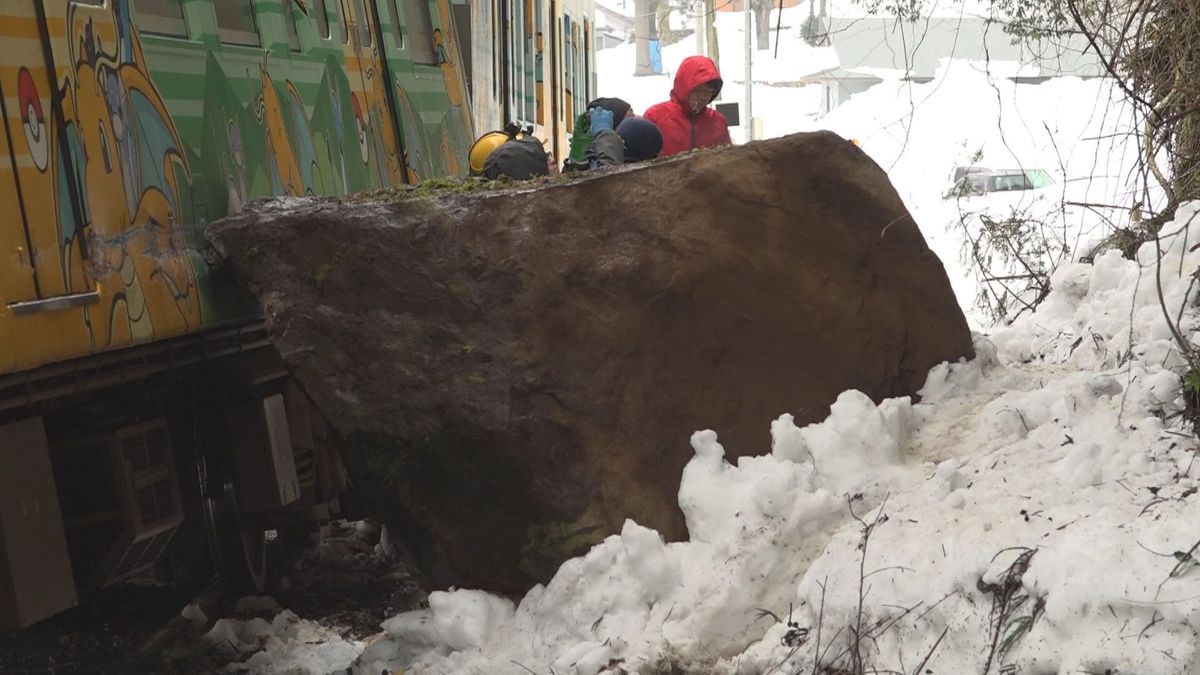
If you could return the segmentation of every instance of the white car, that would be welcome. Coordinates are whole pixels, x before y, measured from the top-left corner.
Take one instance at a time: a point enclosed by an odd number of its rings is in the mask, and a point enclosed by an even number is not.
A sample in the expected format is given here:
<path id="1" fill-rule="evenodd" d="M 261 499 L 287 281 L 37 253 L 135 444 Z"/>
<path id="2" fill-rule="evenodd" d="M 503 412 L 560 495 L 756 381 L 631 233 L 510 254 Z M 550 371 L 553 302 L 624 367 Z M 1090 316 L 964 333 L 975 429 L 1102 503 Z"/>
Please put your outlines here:
<path id="1" fill-rule="evenodd" d="M 993 170 L 982 167 L 955 167 L 954 182 L 945 199 L 997 192 L 1032 190 L 1047 187 L 1053 184 L 1053 179 L 1042 169 L 1025 169 Z"/>

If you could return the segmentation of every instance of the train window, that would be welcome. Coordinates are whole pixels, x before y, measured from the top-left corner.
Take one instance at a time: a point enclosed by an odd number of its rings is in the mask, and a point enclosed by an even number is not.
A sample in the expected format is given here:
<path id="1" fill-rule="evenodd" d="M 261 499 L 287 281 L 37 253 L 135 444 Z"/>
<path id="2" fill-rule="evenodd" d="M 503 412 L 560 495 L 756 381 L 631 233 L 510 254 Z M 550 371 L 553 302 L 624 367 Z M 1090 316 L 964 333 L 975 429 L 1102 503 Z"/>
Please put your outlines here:
<path id="1" fill-rule="evenodd" d="M 575 79 L 575 49 L 573 23 L 569 16 L 564 16 L 562 20 L 562 94 L 564 102 L 564 113 L 567 131 L 573 131 L 574 117 L 577 112 L 577 101 Z"/>
<path id="2" fill-rule="evenodd" d="M 396 0 L 384 0 L 387 8 L 390 26 L 394 41 L 398 48 L 403 49 L 404 45 L 403 37 L 396 4 Z"/>
<path id="3" fill-rule="evenodd" d="M 546 68 L 545 50 L 546 46 L 543 33 L 544 20 L 544 2 L 536 2 L 535 7 L 535 14 L 534 21 L 535 29 L 533 62 L 534 68 L 535 104 L 534 114 L 538 124 L 543 125 L 549 125 L 547 117 Z"/>
<path id="4" fill-rule="evenodd" d="M 370 47 L 373 43 L 373 34 L 371 28 L 371 24 L 368 18 L 367 8 L 364 0 L 358 0 L 357 7 L 357 33 L 359 44 L 364 47 Z"/>
<path id="5" fill-rule="evenodd" d="M 144 33 L 177 37 L 187 37 L 187 30 L 182 9 L 182 0 L 134 0 L 133 5 L 139 31 Z"/>
<path id="6" fill-rule="evenodd" d="M 592 53 L 593 49 L 592 28 L 589 21 L 585 19 L 584 24 L 583 36 L 584 42 L 583 47 L 584 57 L 583 61 L 584 95 L 582 98 L 586 101 L 592 100 Z"/>
<path id="7" fill-rule="evenodd" d="M 587 99 L 584 95 L 583 72 L 583 51 L 580 41 L 580 23 L 576 22 L 571 25 L 571 53 L 575 55 L 575 60 L 571 65 L 572 70 L 571 77 L 572 82 L 571 91 L 575 91 L 575 98 L 576 108 L 587 104 Z"/>
<path id="8" fill-rule="evenodd" d="M 219 37 L 221 41 L 228 44 L 258 47 L 261 43 L 255 18 L 253 2 L 245 0 L 214 0 L 213 5 L 217 20 Z"/>
<path id="9" fill-rule="evenodd" d="M 283 16 L 289 49 L 295 52 L 301 52 L 296 20 L 296 9 L 294 5 L 294 0 L 283 0 L 282 6 Z"/>
<path id="10" fill-rule="evenodd" d="M 428 2 L 424 0 L 402 0 L 410 56 L 414 64 L 437 65 L 438 61 L 434 43 L 434 32 L 430 15 Z"/>
<path id="11" fill-rule="evenodd" d="M 564 17 L 563 22 L 563 35 L 564 55 L 563 59 L 564 79 L 564 88 L 567 96 L 572 99 L 575 90 L 574 75 L 575 49 L 574 36 L 574 32 L 571 19 L 568 17 Z M 567 106 L 573 105 L 573 100 L 569 100 Z"/>
<path id="12" fill-rule="evenodd" d="M 347 23 L 343 0 L 334 0 L 337 11 L 338 23 L 339 23 L 341 39 L 343 44 L 348 44 L 349 42 L 348 23 Z"/>
<path id="13" fill-rule="evenodd" d="M 326 5 L 325 0 L 314 0 L 313 7 L 313 11 L 316 16 L 317 25 L 319 37 L 323 39 L 328 39 L 331 35 Z"/>
<path id="14" fill-rule="evenodd" d="M 517 55 L 514 59 L 512 77 L 514 98 L 513 119 L 523 121 L 531 120 L 530 105 L 536 95 L 533 89 L 532 79 L 534 66 L 533 41 L 533 0 L 524 0 L 519 2 L 513 2 L 514 19 L 513 24 L 521 28 L 514 30 L 513 52 Z"/>

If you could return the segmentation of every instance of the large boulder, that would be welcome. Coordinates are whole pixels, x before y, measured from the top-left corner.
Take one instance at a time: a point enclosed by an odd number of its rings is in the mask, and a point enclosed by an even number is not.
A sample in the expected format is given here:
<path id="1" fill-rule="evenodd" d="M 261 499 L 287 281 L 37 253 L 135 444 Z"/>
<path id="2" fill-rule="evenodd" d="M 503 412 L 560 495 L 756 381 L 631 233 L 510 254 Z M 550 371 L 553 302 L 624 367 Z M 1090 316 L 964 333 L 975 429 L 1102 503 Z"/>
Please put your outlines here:
<path id="1" fill-rule="evenodd" d="M 839 393 L 854 387 L 877 399 L 915 393 L 931 366 L 971 355 L 970 333 L 942 268 L 882 170 L 853 145 L 828 132 L 707 151 L 625 170 L 496 190 L 405 190 L 346 199 L 284 199 L 262 202 L 211 228 L 214 241 L 261 303 L 280 354 L 342 437 L 352 482 L 394 526 L 432 582 L 518 593 L 549 576 L 560 562 L 633 519 L 675 539 L 687 535 L 676 495 L 692 431 L 712 427 L 732 454 L 768 451 L 770 420 L 790 411 L 800 424 L 824 418 Z"/>

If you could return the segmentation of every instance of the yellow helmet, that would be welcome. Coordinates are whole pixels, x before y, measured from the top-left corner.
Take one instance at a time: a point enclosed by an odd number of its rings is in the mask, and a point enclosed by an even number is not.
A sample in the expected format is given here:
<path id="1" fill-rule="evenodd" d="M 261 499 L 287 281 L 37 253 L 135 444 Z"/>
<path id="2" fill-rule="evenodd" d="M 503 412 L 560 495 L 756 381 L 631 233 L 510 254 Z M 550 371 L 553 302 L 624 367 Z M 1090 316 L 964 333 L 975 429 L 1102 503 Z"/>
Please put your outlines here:
<path id="1" fill-rule="evenodd" d="M 500 131 L 492 131 L 482 136 L 473 143 L 469 151 L 469 166 L 471 175 L 481 175 L 484 170 L 485 162 L 492 152 L 510 139 L 509 135 Z"/>

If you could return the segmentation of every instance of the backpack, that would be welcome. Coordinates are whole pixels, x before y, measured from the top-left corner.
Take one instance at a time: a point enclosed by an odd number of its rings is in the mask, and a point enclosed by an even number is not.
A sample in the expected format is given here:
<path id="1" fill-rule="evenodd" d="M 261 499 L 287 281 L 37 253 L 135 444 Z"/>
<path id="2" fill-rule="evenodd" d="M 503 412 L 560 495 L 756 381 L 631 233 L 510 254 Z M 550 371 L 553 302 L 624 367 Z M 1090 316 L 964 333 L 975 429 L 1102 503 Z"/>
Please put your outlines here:
<path id="1" fill-rule="evenodd" d="M 483 176 L 490 180 L 495 180 L 503 176 L 516 180 L 525 180 L 538 176 L 549 175 L 548 156 L 540 141 L 534 136 L 511 139 L 500 146 L 490 154 L 485 162 Z"/>

